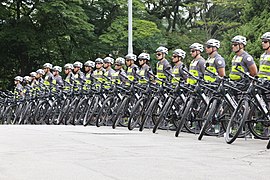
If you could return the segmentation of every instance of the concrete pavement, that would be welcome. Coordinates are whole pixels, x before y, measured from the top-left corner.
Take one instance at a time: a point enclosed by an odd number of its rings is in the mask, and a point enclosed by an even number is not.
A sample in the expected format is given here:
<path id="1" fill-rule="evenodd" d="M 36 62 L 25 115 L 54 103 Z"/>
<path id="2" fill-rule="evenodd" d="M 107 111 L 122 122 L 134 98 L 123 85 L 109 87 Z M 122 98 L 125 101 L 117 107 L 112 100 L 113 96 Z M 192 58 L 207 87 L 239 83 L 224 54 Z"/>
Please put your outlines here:
<path id="1" fill-rule="evenodd" d="M 183 133 L 177 138 L 174 137 L 174 132 L 170 131 L 159 130 L 157 134 L 153 134 L 152 131 L 147 129 L 142 132 L 136 130 L 130 131 L 125 128 L 118 128 L 114 130 L 110 127 L 95 127 L 71 126 L 23 125 L 19 126 L 11 125 L 0 125 L 0 180 L 32 180 L 63 179 L 67 180 L 72 179 L 106 179 L 110 180 L 119 179 L 224 179 L 269 179 L 268 174 L 270 167 L 270 151 L 265 148 L 267 141 L 248 139 L 237 139 L 235 143 L 231 145 L 225 143 L 224 138 L 210 137 L 204 137 L 202 141 L 198 141 L 194 134 Z"/>

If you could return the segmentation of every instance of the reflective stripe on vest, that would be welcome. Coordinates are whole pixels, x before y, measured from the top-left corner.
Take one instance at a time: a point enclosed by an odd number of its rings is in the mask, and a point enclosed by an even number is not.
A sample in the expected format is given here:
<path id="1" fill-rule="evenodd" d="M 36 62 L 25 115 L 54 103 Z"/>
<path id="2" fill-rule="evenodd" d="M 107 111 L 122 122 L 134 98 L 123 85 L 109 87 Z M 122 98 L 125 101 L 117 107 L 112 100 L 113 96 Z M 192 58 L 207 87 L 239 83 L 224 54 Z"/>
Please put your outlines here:
<path id="1" fill-rule="evenodd" d="M 262 56 L 261 54 L 260 60 L 260 64 L 258 76 L 261 78 L 268 78 L 266 79 L 270 80 L 270 55 L 267 55 L 263 54 Z"/>
<path id="2" fill-rule="evenodd" d="M 180 77 L 179 68 L 177 68 L 179 67 L 175 68 L 172 70 L 172 74 L 176 75 L 172 78 L 171 82 L 172 84 L 176 84 L 179 83 L 180 79 Z"/>
<path id="3" fill-rule="evenodd" d="M 164 65 L 162 64 L 158 65 L 157 63 L 157 78 L 162 79 L 166 79 L 166 77 L 163 71 L 163 69 Z M 162 84 L 162 82 L 158 80 L 157 81 L 158 84 Z"/>
<path id="4" fill-rule="evenodd" d="M 120 71 L 113 73 L 112 76 L 112 84 L 121 84 L 121 81 L 119 75 Z"/>
<path id="5" fill-rule="evenodd" d="M 50 86 L 50 82 L 48 81 L 49 77 L 47 74 L 44 79 L 43 85 L 44 84 L 46 86 Z"/>
<path id="6" fill-rule="evenodd" d="M 190 70 L 189 71 L 193 76 L 198 77 L 199 77 L 199 73 L 197 69 L 196 71 L 196 67 L 198 63 L 197 59 L 195 62 L 194 60 L 194 62 L 190 64 Z M 192 78 L 193 77 L 189 77 L 187 80 L 188 85 L 189 84 L 193 84 L 193 85 L 197 83 L 197 80 Z"/>
<path id="7" fill-rule="evenodd" d="M 241 80 L 242 78 L 240 72 L 239 72 L 236 70 L 237 64 L 242 62 L 243 58 L 244 57 L 237 57 L 237 59 L 235 55 L 234 58 L 232 60 L 232 66 L 231 71 L 229 75 L 230 79 L 235 80 Z M 238 69 L 244 72 L 244 68 L 242 66 L 238 66 Z"/>
<path id="8" fill-rule="evenodd" d="M 145 78 L 145 70 L 141 70 L 140 72 L 139 70 L 139 75 L 143 78 Z M 139 79 L 139 83 L 141 84 L 145 84 L 148 82 L 144 79 Z"/>
<path id="9" fill-rule="evenodd" d="M 90 83 L 91 85 L 91 79 L 90 81 L 91 75 L 92 74 L 88 73 L 84 76 L 86 77 L 85 82 L 83 88 L 84 90 L 88 90 L 89 88 Z"/>
<path id="10" fill-rule="evenodd" d="M 208 70 L 214 73 L 218 72 L 217 71 L 217 70 L 214 65 L 215 58 L 208 58 L 206 62 L 207 63 L 210 65 L 207 67 Z M 211 82 L 215 82 L 217 80 L 215 79 L 217 78 L 213 77 L 212 76 L 209 72 L 205 71 L 204 80 Z"/>

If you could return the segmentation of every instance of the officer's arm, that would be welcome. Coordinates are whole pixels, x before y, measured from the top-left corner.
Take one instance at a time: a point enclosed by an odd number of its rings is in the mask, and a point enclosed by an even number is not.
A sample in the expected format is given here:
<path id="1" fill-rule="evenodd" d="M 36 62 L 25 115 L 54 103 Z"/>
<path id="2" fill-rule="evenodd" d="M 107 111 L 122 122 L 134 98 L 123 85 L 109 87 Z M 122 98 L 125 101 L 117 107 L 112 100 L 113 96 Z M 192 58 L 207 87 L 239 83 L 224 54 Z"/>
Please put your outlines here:
<path id="1" fill-rule="evenodd" d="M 255 76 L 257 73 L 257 67 L 255 63 L 253 64 L 248 67 L 250 75 L 253 76 Z"/>
<path id="2" fill-rule="evenodd" d="M 222 77 L 226 76 L 225 75 L 225 68 L 219 68 L 218 71 L 218 75 Z"/>

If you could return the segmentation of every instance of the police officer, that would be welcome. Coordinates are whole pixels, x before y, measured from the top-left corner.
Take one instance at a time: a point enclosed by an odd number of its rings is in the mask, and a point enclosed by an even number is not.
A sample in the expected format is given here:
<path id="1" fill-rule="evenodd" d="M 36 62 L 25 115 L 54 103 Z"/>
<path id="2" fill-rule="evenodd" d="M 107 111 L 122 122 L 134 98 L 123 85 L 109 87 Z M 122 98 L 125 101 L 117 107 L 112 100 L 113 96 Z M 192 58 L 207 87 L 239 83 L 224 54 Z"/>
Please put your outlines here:
<path id="1" fill-rule="evenodd" d="M 255 76 L 257 73 L 257 67 L 252 56 L 247 53 L 244 49 L 247 43 L 246 38 L 246 37 L 238 35 L 238 36 L 233 37 L 231 41 L 232 42 L 231 47 L 232 45 L 232 50 L 235 54 L 235 55 L 232 60 L 232 67 L 229 76 L 232 80 L 238 81 L 242 80 L 242 78 L 241 73 L 236 70 L 237 65 L 239 67 L 237 68 L 244 72 L 249 72 L 251 76 Z"/>
<path id="2" fill-rule="evenodd" d="M 147 80 L 150 80 L 150 76 L 148 72 L 150 72 L 151 75 L 152 73 L 150 65 L 149 67 L 150 55 L 147 53 L 141 53 L 138 57 L 139 64 L 140 68 L 138 72 L 138 75 L 142 77 L 139 79 L 139 83 L 143 85 L 145 85 L 147 82 Z"/>
<path id="3" fill-rule="evenodd" d="M 104 80 L 103 75 L 105 71 L 103 67 L 103 59 L 99 58 L 98 57 L 95 61 L 95 65 L 96 69 L 94 70 L 92 75 L 95 80 L 96 86 L 97 87 L 99 87 L 102 82 L 103 84 Z"/>
<path id="4" fill-rule="evenodd" d="M 156 65 L 157 72 L 156 77 L 160 79 L 166 80 L 169 77 L 165 76 L 168 74 L 164 71 L 167 70 L 171 72 L 172 67 L 171 66 L 167 59 L 166 60 L 166 56 L 168 53 L 168 49 L 165 47 L 161 46 L 156 49 L 156 57 L 158 61 Z M 162 84 L 162 82 L 158 80 L 157 81 L 158 84 Z"/>
<path id="5" fill-rule="evenodd" d="M 72 71 L 73 69 L 73 64 L 67 63 L 69 64 L 65 64 L 64 67 L 65 72 L 64 70 L 64 72 L 66 76 L 65 78 L 64 87 L 64 91 L 69 91 L 71 90 L 74 83 L 74 75 Z"/>
<path id="6" fill-rule="evenodd" d="M 189 72 L 194 76 L 198 78 L 203 78 L 205 71 L 205 60 L 201 55 L 201 54 L 203 51 L 203 45 L 198 43 L 193 43 L 190 47 L 190 51 L 191 55 L 194 59 L 191 62 L 189 68 Z M 193 85 L 197 83 L 197 80 L 192 77 L 188 77 L 187 82 L 189 84 L 193 84 Z"/>
<path id="7" fill-rule="evenodd" d="M 48 63 L 45 63 L 43 66 L 44 74 L 45 72 L 44 82 L 43 82 L 47 89 L 48 88 L 50 89 L 51 87 L 51 90 L 55 90 L 56 81 L 52 73 L 51 74 L 52 64 Z"/>
<path id="8" fill-rule="evenodd" d="M 73 64 L 74 70 L 73 68 L 74 76 L 74 82 L 76 85 L 75 87 L 74 85 L 74 90 L 77 91 L 81 88 L 84 83 L 85 79 L 85 75 L 84 74 L 81 70 L 81 69 L 83 65 L 81 62 L 77 61 Z"/>
<path id="9" fill-rule="evenodd" d="M 262 47 L 265 52 L 261 55 L 260 60 L 260 64 L 258 76 L 261 78 L 267 78 L 265 79 L 270 80 L 270 32 L 265 32 L 261 37 L 262 43 Z"/>
<path id="10" fill-rule="evenodd" d="M 104 65 L 103 66 L 105 70 L 104 75 L 106 77 L 110 79 L 106 79 L 105 78 L 105 83 L 104 87 L 108 89 L 109 87 L 110 89 L 110 84 L 111 84 L 110 80 L 111 78 L 112 80 L 112 76 L 115 72 L 115 71 L 112 67 L 112 66 L 114 63 L 114 59 L 111 57 L 107 57 L 102 61 L 104 61 Z"/>
<path id="11" fill-rule="evenodd" d="M 182 60 L 185 58 L 186 54 L 186 52 L 181 49 L 177 49 L 173 51 L 172 62 L 174 63 L 174 67 L 172 69 L 172 74 L 174 74 L 174 76 L 171 81 L 173 85 L 174 85 L 178 84 L 181 79 L 185 81 L 186 81 L 187 77 L 187 74 L 183 71 L 182 67 L 183 69 L 183 64 Z"/>
<path id="12" fill-rule="evenodd" d="M 115 72 L 112 76 L 112 79 L 113 83 L 122 84 L 120 83 L 125 83 L 126 81 L 127 80 L 123 77 L 126 77 L 126 74 L 123 68 L 123 67 L 125 64 L 125 59 L 121 57 L 118 57 L 115 61 Z"/>
<path id="13" fill-rule="evenodd" d="M 131 54 L 127 54 L 125 57 L 126 61 L 127 71 L 126 73 L 129 80 L 130 81 L 136 81 L 136 77 L 135 75 L 138 70 L 138 66 L 135 63 L 135 62 L 137 58 L 135 54 L 129 53 Z M 127 82 L 125 83 L 128 85 L 131 83 Z"/>
<path id="14" fill-rule="evenodd" d="M 19 76 L 16 76 L 14 79 L 15 88 L 14 89 L 14 95 L 16 99 L 20 98 L 20 97 L 24 96 L 23 89 L 23 87 L 21 83 L 23 82 L 23 77 Z"/>
<path id="15" fill-rule="evenodd" d="M 206 42 L 205 46 L 205 50 L 208 55 L 208 59 L 206 60 L 206 64 L 208 64 L 207 69 L 212 72 L 219 75 L 221 77 L 225 76 L 225 61 L 223 57 L 219 54 L 218 55 L 218 50 L 220 47 L 220 41 L 215 39 L 210 39 Z M 204 77 L 205 80 L 211 82 L 215 82 L 216 80 L 216 78 L 210 73 L 206 71 Z"/>
<path id="16" fill-rule="evenodd" d="M 84 64 L 85 74 L 85 82 L 83 88 L 84 90 L 88 90 L 90 85 L 91 85 L 92 81 L 92 76 L 91 78 L 93 71 L 93 70 L 95 66 L 95 62 L 89 60 L 90 61 L 86 61 Z"/>
<path id="17" fill-rule="evenodd" d="M 62 67 L 58 66 L 54 66 L 52 70 L 53 70 L 53 74 L 56 81 L 56 83 L 59 87 L 63 87 L 64 85 L 63 79 L 62 78 L 60 74 L 62 71 Z"/>

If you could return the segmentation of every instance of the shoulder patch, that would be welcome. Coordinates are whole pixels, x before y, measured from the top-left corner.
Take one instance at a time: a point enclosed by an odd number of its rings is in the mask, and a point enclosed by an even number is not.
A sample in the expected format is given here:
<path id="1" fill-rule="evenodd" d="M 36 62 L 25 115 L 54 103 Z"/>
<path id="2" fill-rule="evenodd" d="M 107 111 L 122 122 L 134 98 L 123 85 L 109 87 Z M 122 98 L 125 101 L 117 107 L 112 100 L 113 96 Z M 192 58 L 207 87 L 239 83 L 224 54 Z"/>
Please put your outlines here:
<path id="1" fill-rule="evenodd" d="M 220 61 L 219 59 L 218 64 L 221 65 L 222 63 L 221 59 Z"/>
<path id="2" fill-rule="evenodd" d="M 252 61 L 252 57 L 250 55 L 247 59 L 247 61 Z"/>

